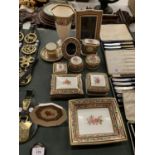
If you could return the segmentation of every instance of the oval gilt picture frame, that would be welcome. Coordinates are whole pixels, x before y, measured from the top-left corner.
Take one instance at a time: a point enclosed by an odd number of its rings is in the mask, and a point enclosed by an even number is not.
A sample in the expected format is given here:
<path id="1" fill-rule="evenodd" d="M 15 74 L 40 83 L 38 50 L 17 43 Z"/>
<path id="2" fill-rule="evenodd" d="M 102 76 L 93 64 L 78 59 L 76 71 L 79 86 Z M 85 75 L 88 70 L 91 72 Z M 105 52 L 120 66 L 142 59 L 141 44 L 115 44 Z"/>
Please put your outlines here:
<path id="1" fill-rule="evenodd" d="M 69 59 L 74 56 L 80 56 L 81 50 L 81 45 L 79 40 L 73 37 L 68 37 L 70 38 L 65 39 L 62 45 L 62 49 L 63 55 L 65 59 Z"/>

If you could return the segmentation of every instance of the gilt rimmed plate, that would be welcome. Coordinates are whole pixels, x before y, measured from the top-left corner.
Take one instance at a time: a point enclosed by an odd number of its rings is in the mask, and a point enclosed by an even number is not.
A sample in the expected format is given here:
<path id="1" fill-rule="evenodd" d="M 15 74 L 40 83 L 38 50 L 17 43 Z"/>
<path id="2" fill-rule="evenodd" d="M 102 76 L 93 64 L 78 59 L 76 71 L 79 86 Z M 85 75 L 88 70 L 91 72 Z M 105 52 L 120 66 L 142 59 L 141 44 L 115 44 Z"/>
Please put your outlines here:
<path id="1" fill-rule="evenodd" d="M 67 118 L 66 111 L 63 109 L 64 108 L 56 104 L 52 103 L 43 103 L 41 104 L 40 104 L 34 108 L 32 112 L 31 111 L 30 115 L 32 122 L 41 126 L 48 127 L 61 125 Z"/>

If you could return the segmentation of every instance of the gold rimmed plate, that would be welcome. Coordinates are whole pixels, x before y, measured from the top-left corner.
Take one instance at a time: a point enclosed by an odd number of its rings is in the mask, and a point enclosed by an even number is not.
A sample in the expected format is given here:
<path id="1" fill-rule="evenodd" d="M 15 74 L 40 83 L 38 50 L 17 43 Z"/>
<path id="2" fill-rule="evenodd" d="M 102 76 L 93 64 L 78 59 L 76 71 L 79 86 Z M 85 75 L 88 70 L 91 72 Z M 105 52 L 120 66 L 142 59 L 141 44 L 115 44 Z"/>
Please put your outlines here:
<path id="1" fill-rule="evenodd" d="M 56 104 L 52 103 L 44 103 L 40 104 L 34 108 L 32 112 L 31 111 L 30 115 L 32 122 L 41 126 L 47 127 L 56 126 L 60 125 L 66 121 L 67 117 L 67 116 L 66 112 L 64 108 Z"/>

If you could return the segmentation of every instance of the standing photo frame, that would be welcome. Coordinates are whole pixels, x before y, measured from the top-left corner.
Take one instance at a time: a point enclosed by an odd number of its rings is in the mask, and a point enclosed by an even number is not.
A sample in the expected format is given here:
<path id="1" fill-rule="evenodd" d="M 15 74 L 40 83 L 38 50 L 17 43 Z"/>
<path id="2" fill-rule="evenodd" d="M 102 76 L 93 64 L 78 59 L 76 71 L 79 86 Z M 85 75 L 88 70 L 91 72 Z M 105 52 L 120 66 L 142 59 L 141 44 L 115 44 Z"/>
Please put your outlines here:
<path id="1" fill-rule="evenodd" d="M 77 11 L 76 14 L 76 38 L 81 39 L 86 39 L 84 38 L 93 39 L 99 39 L 100 35 L 100 31 L 102 22 L 102 17 L 103 11 L 99 10 L 88 9 L 88 10 Z"/>

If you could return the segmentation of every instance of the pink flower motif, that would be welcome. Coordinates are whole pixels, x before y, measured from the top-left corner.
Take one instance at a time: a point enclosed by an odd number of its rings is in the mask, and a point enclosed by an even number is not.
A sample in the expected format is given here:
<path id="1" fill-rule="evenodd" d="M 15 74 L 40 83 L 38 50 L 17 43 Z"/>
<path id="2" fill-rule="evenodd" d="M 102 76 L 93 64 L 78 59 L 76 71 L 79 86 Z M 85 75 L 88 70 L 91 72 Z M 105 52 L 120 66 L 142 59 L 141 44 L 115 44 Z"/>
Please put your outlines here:
<path id="1" fill-rule="evenodd" d="M 87 119 L 88 124 L 91 125 L 102 125 L 103 119 L 102 121 L 102 116 L 94 117 L 96 116 L 90 115 Z"/>
<path id="2" fill-rule="evenodd" d="M 71 81 L 70 81 L 67 79 L 63 81 L 63 84 L 70 85 L 71 83 Z"/>
<path id="3" fill-rule="evenodd" d="M 94 80 L 96 84 L 99 84 L 100 82 L 100 78 L 99 77 L 95 77 Z"/>

